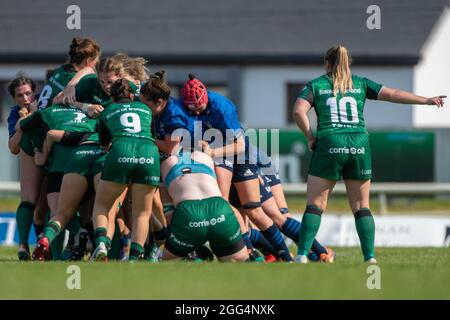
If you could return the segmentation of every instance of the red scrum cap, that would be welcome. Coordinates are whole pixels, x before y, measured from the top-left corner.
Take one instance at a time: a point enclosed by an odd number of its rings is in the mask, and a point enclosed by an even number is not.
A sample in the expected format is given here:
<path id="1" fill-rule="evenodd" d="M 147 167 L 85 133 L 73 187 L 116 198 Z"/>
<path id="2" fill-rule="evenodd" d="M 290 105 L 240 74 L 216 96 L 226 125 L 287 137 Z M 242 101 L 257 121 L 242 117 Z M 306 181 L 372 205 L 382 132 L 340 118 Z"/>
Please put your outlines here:
<path id="1" fill-rule="evenodd" d="M 203 104 L 208 104 L 208 96 L 207 91 L 205 85 L 192 74 L 189 74 L 189 79 L 183 86 L 181 90 L 181 94 L 183 99 L 184 106 L 193 105 L 198 108 Z"/>

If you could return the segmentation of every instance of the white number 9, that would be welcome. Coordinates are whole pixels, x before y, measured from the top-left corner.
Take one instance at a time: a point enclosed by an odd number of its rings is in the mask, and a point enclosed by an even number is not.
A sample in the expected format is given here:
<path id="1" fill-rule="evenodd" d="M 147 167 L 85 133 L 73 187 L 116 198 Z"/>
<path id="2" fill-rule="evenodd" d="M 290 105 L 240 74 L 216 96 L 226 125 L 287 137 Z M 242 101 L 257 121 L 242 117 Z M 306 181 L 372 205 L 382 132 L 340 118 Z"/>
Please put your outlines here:
<path id="1" fill-rule="evenodd" d="M 120 121 L 122 125 L 122 126 L 127 127 L 124 129 L 128 132 L 133 133 L 139 133 L 141 130 L 140 118 L 139 117 L 136 113 L 126 113 L 122 115 L 121 114 Z"/>

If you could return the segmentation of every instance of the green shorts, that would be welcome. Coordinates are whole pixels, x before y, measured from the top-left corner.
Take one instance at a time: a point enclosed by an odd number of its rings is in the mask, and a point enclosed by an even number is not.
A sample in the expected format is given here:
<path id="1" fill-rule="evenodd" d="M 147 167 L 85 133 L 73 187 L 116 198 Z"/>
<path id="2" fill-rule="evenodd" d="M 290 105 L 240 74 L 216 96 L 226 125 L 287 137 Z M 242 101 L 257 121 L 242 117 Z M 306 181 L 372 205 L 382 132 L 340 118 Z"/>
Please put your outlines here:
<path id="1" fill-rule="evenodd" d="M 42 151 L 42 148 L 44 140 L 44 135 L 45 135 L 44 131 L 40 128 L 39 128 L 22 134 L 22 137 L 20 142 L 20 146 L 21 150 L 30 156 L 34 157 L 34 149 L 36 148 L 40 151 Z"/>
<path id="2" fill-rule="evenodd" d="M 331 180 L 368 180 L 372 178 L 372 170 L 371 149 L 369 135 L 365 133 L 342 133 L 340 134 L 331 134 L 320 139 L 316 143 L 314 152 L 310 163 L 309 174 L 315 176 Z"/>
<path id="3" fill-rule="evenodd" d="M 216 256 L 221 257 L 233 254 L 241 250 L 245 245 L 243 241 L 239 224 L 228 202 L 221 197 L 213 197 L 201 200 L 187 200 L 180 203 L 175 210 L 168 230 L 169 236 L 166 241 L 165 246 L 170 252 L 181 257 L 185 257 L 196 248 L 201 246 L 208 241 L 212 250 Z"/>
<path id="4" fill-rule="evenodd" d="M 78 146 L 72 150 L 70 157 L 65 169 L 65 174 L 70 173 L 77 173 L 85 177 L 91 183 L 95 175 L 101 172 L 106 158 L 106 152 L 97 144 L 84 144 L 79 146 Z"/>
<path id="5" fill-rule="evenodd" d="M 106 158 L 101 178 L 102 180 L 116 182 L 122 184 L 136 183 L 157 186 L 160 184 L 160 173 L 159 152 L 157 147 L 152 141 L 138 138 L 121 138 L 113 143 Z"/>
<path id="6" fill-rule="evenodd" d="M 49 173 L 56 172 L 65 172 L 65 170 L 66 166 L 70 159 L 72 150 L 75 149 L 71 146 L 69 146 L 62 144 L 58 143 L 53 146 L 49 159 L 48 168 L 49 166 L 48 171 Z"/>

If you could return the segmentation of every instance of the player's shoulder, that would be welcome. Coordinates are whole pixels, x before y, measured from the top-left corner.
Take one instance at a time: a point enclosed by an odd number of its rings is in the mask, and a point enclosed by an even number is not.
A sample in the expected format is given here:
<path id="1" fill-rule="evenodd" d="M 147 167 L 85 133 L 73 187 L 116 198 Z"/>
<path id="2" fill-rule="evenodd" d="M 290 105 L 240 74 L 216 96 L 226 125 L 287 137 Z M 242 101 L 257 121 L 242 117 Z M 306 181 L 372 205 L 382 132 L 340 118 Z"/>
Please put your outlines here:
<path id="1" fill-rule="evenodd" d="M 18 106 L 20 105 L 15 105 L 10 108 L 9 116 L 14 116 L 19 114 L 20 107 Z"/>
<path id="2" fill-rule="evenodd" d="M 309 81 L 309 84 L 313 86 L 314 85 L 326 83 L 332 83 L 332 81 L 329 75 L 328 74 L 324 74 L 320 76 L 312 79 L 312 80 Z"/>
<path id="3" fill-rule="evenodd" d="M 168 104 L 164 111 L 161 118 L 168 119 L 175 116 L 182 117 L 188 117 L 188 112 L 184 106 L 183 106 L 182 100 L 171 97 L 168 100 Z"/>
<path id="4" fill-rule="evenodd" d="M 232 101 L 228 98 L 212 91 L 208 91 L 208 107 L 206 112 L 209 117 L 213 117 L 219 115 L 223 116 L 234 115 L 236 111 L 236 107 Z"/>

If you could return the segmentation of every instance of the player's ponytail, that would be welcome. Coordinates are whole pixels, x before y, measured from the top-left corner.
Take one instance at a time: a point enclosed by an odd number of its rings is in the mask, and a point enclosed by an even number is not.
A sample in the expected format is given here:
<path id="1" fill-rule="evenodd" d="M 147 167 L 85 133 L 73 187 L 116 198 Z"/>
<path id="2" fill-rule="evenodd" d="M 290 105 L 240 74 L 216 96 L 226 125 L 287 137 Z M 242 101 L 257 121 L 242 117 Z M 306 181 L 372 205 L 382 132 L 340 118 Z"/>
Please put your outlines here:
<path id="1" fill-rule="evenodd" d="M 69 63 L 78 65 L 88 58 L 95 58 L 100 56 L 100 47 L 98 43 L 90 38 L 86 38 L 74 37 L 70 46 L 69 53 Z"/>
<path id="2" fill-rule="evenodd" d="M 156 103 L 158 99 L 168 100 L 171 91 L 169 86 L 166 81 L 165 76 L 165 70 L 160 71 L 155 73 L 156 74 L 151 74 L 149 80 L 141 87 L 140 91 L 140 95 L 144 97 L 148 100 Z"/>
<path id="3" fill-rule="evenodd" d="M 338 45 L 331 48 L 327 51 L 325 56 L 325 60 L 329 65 L 333 82 L 333 92 L 335 97 L 340 91 L 343 95 L 348 90 L 352 89 L 353 85 L 352 81 L 352 77 L 350 69 L 351 59 L 347 50 L 344 46 Z"/>

